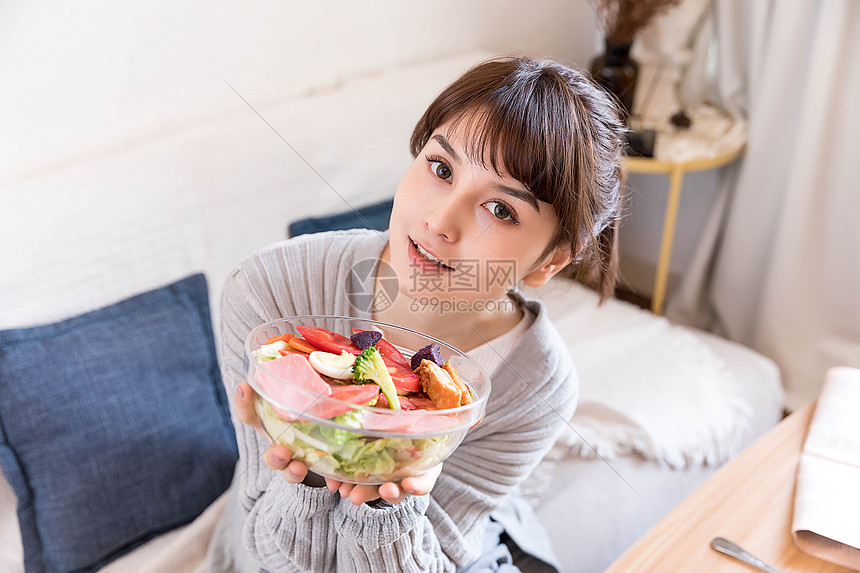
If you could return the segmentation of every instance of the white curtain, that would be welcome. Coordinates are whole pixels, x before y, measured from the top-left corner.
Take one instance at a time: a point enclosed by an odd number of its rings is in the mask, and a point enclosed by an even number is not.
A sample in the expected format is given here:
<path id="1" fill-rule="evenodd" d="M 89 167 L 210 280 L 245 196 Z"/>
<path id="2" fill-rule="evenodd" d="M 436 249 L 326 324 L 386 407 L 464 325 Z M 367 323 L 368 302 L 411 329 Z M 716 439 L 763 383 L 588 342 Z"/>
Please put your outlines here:
<path id="1" fill-rule="evenodd" d="M 748 118 L 750 139 L 743 159 L 724 173 L 720 194 L 690 268 L 670 303 L 667 314 L 675 320 L 709 328 L 772 357 L 782 369 L 788 409 L 796 409 L 816 398 L 827 367 L 834 365 L 860 366 L 860 122 L 860 2 L 853 0 L 714 0 L 710 29 L 715 34 L 719 65 L 714 90 L 722 105 Z"/>

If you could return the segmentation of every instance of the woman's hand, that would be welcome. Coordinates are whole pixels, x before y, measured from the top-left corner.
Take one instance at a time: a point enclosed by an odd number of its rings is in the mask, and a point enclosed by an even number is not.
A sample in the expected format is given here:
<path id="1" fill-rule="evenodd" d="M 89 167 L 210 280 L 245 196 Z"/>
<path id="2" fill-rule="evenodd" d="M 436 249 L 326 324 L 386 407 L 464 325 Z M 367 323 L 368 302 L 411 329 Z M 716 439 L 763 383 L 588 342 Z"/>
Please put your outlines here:
<path id="1" fill-rule="evenodd" d="M 308 468 L 304 463 L 291 459 L 291 453 L 286 447 L 273 443 L 264 454 L 264 461 L 269 468 L 281 471 L 284 479 L 288 482 L 294 484 L 302 482 L 308 474 Z M 263 428 L 258 416 L 254 407 L 254 401 L 256 394 L 248 383 L 240 383 L 234 396 L 235 412 L 238 419 L 245 424 L 251 426 L 264 437 L 271 440 Z"/>
<path id="2" fill-rule="evenodd" d="M 380 498 L 391 503 L 398 503 L 404 500 L 407 494 L 422 495 L 429 494 L 442 471 L 442 463 L 420 475 L 404 478 L 400 483 L 390 482 L 379 485 L 366 485 L 341 482 L 332 478 L 325 478 L 326 485 L 330 491 L 339 491 L 342 498 L 348 498 L 356 505 Z M 288 482 L 294 484 L 302 482 L 308 474 L 308 468 L 304 463 L 291 459 L 291 453 L 286 447 L 273 443 L 264 454 L 264 460 L 267 466 L 274 470 L 281 470 L 284 479 Z M 238 419 L 245 424 L 250 426 L 266 438 L 271 440 L 264 430 L 254 407 L 255 392 L 248 383 L 240 383 L 234 396 L 235 412 Z"/>
<path id="3" fill-rule="evenodd" d="M 419 475 L 405 478 L 399 483 L 389 482 L 379 485 L 369 485 L 341 482 L 332 478 L 325 478 L 326 485 L 330 491 L 339 491 L 342 498 L 349 498 L 352 503 L 356 505 L 380 498 L 390 503 L 395 504 L 404 500 L 407 494 L 418 495 L 429 494 L 442 471 L 442 463 Z"/>

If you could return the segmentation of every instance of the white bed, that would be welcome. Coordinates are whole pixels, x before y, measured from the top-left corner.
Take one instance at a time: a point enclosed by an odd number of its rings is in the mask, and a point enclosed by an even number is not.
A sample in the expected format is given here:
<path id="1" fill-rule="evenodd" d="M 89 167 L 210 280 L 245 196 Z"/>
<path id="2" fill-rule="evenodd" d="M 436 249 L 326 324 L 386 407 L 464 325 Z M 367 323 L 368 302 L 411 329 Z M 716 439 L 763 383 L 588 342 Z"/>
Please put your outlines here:
<path id="1" fill-rule="evenodd" d="M 545 462 L 552 471 L 546 494 L 540 497 L 535 504 L 538 516 L 549 532 L 560 561 L 568 572 L 597 573 L 605 569 L 652 526 L 712 474 L 719 467 L 699 464 L 681 469 L 634 454 L 607 459 L 583 458 L 563 455 L 556 461 Z M 736 448 L 740 449 L 767 430 L 781 417 L 782 394 L 779 373 L 774 364 L 749 349 L 704 332 L 697 332 L 697 336 L 731 366 L 740 379 L 743 394 L 754 413 Z"/>

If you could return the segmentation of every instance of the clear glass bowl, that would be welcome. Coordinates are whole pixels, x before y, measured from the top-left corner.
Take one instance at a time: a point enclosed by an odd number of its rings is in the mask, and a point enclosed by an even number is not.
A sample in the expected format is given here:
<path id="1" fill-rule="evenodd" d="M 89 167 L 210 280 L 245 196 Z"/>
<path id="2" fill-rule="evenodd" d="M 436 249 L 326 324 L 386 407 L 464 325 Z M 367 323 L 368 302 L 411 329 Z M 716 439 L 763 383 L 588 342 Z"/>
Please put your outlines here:
<path id="1" fill-rule="evenodd" d="M 491 387 L 490 379 L 474 361 L 461 351 L 439 340 L 408 329 L 375 321 L 345 317 L 316 315 L 285 318 L 262 324 L 250 332 L 245 342 L 244 357 L 244 377 L 257 393 L 256 410 L 264 428 L 272 440 L 288 448 L 294 459 L 304 462 L 313 473 L 351 483 L 376 484 L 399 480 L 424 471 L 441 463 L 459 446 L 468 431 L 482 419 Z M 287 333 L 298 335 L 299 325 L 319 327 L 349 337 L 355 329 L 380 331 L 384 339 L 396 346 L 408 360 L 416 350 L 434 342 L 439 344 L 443 361 L 448 360 L 474 395 L 471 403 L 454 409 L 400 411 L 360 405 L 332 398 L 283 378 L 267 366 L 270 362 L 258 363 L 253 353 L 271 337 Z"/>

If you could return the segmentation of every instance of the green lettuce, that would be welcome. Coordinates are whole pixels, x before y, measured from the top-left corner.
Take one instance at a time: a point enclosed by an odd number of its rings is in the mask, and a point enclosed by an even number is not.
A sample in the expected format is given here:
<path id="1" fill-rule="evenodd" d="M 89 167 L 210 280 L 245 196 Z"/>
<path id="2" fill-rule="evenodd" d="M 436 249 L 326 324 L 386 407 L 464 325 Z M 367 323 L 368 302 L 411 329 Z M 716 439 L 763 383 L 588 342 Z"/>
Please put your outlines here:
<path id="1" fill-rule="evenodd" d="M 294 458 L 306 463 L 311 470 L 326 474 L 361 479 L 376 478 L 385 479 L 413 465 L 423 468 L 431 467 L 444 457 L 450 436 L 446 435 L 432 438 L 380 438 L 362 435 L 345 429 L 333 428 L 316 423 L 296 421 L 291 423 L 281 419 L 268 402 L 264 402 L 261 419 L 265 428 L 276 441 L 289 448 Z M 352 410 L 331 419 L 338 425 L 361 429 L 364 411 Z"/>

